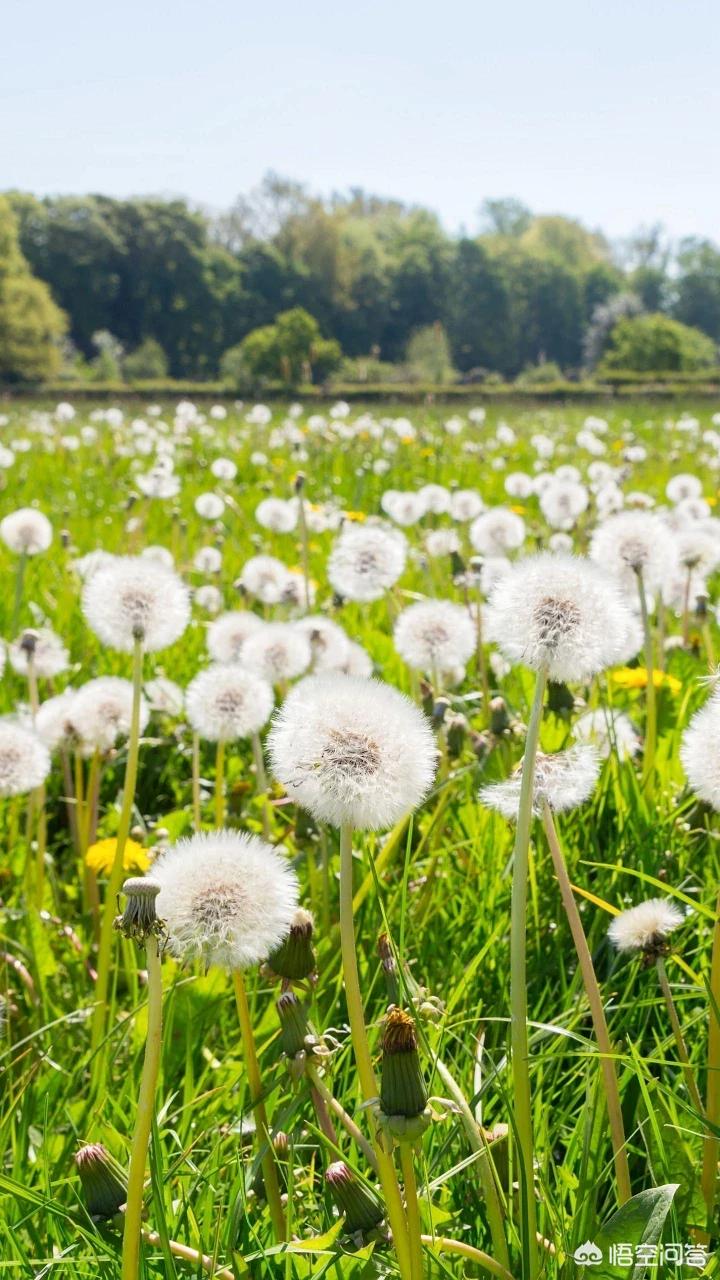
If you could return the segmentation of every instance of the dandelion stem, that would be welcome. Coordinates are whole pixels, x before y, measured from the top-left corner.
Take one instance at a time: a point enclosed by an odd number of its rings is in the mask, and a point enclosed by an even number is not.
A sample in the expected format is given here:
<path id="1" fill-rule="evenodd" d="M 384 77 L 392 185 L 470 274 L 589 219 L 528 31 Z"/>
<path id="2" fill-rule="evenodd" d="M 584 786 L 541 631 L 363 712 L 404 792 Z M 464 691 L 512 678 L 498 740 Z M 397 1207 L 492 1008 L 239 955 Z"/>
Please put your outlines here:
<path id="1" fill-rule="evenodd" d="M 262 822 L 263 838 L 269 843 L 272 837 L 268 797 L 267 777 L 265 767 L 262 744 L 258 732 L 254 732 L 251 739 L 256 778 L 256 792 L 262 804 Z"/>
<path id="2" fill-rule="evenodd" d="M 422 1235 L 422 1242 L 430 1248 L 440 1252 L 446 1251 L 457 1254 L 475 1262 L 491 1274 L 498 1277 L 502 1280 L 513 1280 L 511 1272 L 498 1262 L 483 1251 L 465 1242 L 453 1240 L 447 1237 L 431 1235 Z"/>
<path id="3" fill-rule="evenodd" d="M 708 1234 L 714 1230 L 714 1213 L 720 1140 L 718 1133 L 720 1126 L 720 893 L 717 900 L 709 988 L 710 1006 L 708 1040 L 705 1117 L 707 1121 L 707 1131 L 704 1138 L 703 1153 L 702 1188 L 706 1207 Z"/>
<path id="4" fill-rule="evenodd" d="M 693 568 L 689 565 L 686 572 L 686 576 L 683 593 L 682 618 L 682 628 L 681 635 L 683 647 L 687 647 L 689 640 L 689 628 L 690 624 L 689 611 L 690 593 Z"/>
<path id="5" fill-rule="evenodd" d="M 362 1151 L 371 1168 L 377 1172 L 377 1160 L 372 1146 L 339 1101 L 331 1092 L 315 1066 L 309 1059 L 306 1063 L 306 1075 L 312 1087 L 330 1110 L 332 1111 L 348 1134 Z"/>
<path id="6" fill-rule="evenodd" d="M 276 1237 L 280 1242 L 286 1239 L 286 1223 L 281 1198 L 274 1153 L 263 1096 L 262 1082 L 243 973 L 237 969 L 232 971 L 238 1016 L 242 1038 L 251 1104 L 255 1120 L 257 1140 L 261 1151 L 261 1163 L 265 1192 L 273 1223 Z"/>
<path id="7" fill-rule="evenodd" d="M 14 603 L 10 635 L 15 636 L 18 630 L 22 606 L 26 566 L 28 557 L 26 552 L 22 552 L 19 556 L 16 570 Z"/>
<path id="8" fill-rule="evenodd" d="M 489 1144 L 482 1134 L 462 1089 L 442 1060 L 436 1059 L 434 1065 L 446 1089 L 458 1108 L 461 1120 L 471 1147 L 478 1155 L 477 1165 L 484 1198 L 493 1248 L 503 1266 L 509 1269 L 510 1263 L 508 1247 L 504 1228 L 502 1207 L 496 1182 L 497 1174 L 495 1164 Z"/>
<path id="9" fill-rule="evenodd" d="M 342 961 L 348 1016 L 360 1087 L 365 1102 L 375 1102 L 379 1096 L 366 1032 L 356 955 L 353 916 L 353 860 L 352 849 L 353 827 L 344 823 L 340 830 L 340 928 Z M 387 1211 L 402 1280 L 411 1280 L 410 1248 L 404 1211 L 395 1169 L 391 1159 L 379 1144 L 375 1143 L 378 1173 L 385 1198 Z"/>
<path id="10" fill-rule="evenodd" d="M 412 1145 L 408 1143 L 401 1143 L 399 1147 L 401 1168 L 404 1186 L 411 1259 L 411 1272 L 412 1280 L 423 1280 L 424 1272 L 421 1225 Z"/>
<path id="11" fill-rule="evenodd" d="M 522 1214 L 523 1273 L 527 1280 L 534 1280 L 539 1268 L 534 1181 L 533 1137 L 529 1067 L 527 984 L 527 948 L 526 944 L 530 833 L 533 809 L 533 790 L 536 758 L 539 740 L 547 673 L 544 667 L 538 670 L 522 765 L 521 786 L 514 851 L 511 914 L 511 1037 L 514 1116 L 519 1159 L 519 1174 Z"/>
<path id="12" fill-rule="evenodd" d="M 91 1029 L 91 1049 L 95 1054 L 103 1037 L 105 1028 L 114 921 L 117 895 L 123 879 L 125 847 L 129 834 L 138 769 L 143 660 L 141 639 L 135 639 L 133 660 L 133 698 L 121 813 L 118 828 L 114 860 L 107 887 L 101 925 L 95 994 L 95 1005 Z M 96 1085 L 104 1078 L 105 1064 L 98 1055 L 95 1060 L 94 1075 Z"/>
<path id="13" fill-rule="evenodd" d="M 656 966 L 659 982 L 665 1001 L 679 1057 L 681 1062 L 684 1079 L 693 1104 L 700 1116 L 704 1116 L 704 1108 L 690 1060 L 674 1000 L 668 979 L 663 956 L 657 956 L 656 961 Z"/>
<path id="14" fill-rule="evenodd" d="M 637 581 L 644 636 L 646 671 L 647 675 L 646 692 L 646 715 L 643 769 L 643 776 L 646 783 L 652 774 L 656 747 L 657 723 L 656 691 L 654 681 L 654 664 L 653 643 L 647 599 L 642 572 L 637 570 Z"/>
<path id="15" fill-rule="evenodd" d="M 309 548 L 307 524 L 305 510 L 305 502 L 302 490 L 298 495 L 298 522 L 300 533 L 303 574 L 304 608 L 305 613 L 309 612 L 311 607 L 310 598 Z"/>
<path id="16" fill-rule="evenodd" d="M 148 1001 L 148 1025 L 145 1052 L 129 1166 L 127 1202 L 125 1211 L 122 1253 L 122 1280 L 137 1280 L 138 1272 L 145 1170 L 153 1117 L 162 1039 L 162 974 L 158 939 L 154 934 L 147 939 Z"/>
<path id="17" fill-rule="evenodd" d="M 200 743 L 199 734 L 194 732 L 192 742 L 192 789 L 193 811 L 193 825 L 195 833 L 199 832 L 201 828 L 200 774 Z"/>
<path id="18" fill-rule="evenodd" d="M 214 796 L 215 808 L 215 825 L 219 831 L 225 824 L 225 741 L 221 740 L 217 742 L 216 755 L 215 780 L 215 792 Z"/>
<path id="19" fill-rule="evenodd" d="M 222 1267 L 218 1267 L 210 1256 L 202 1253 L 198 1250 L 173 1240 L 168 1240 L 167 1245 L 171 1254 L 176 1257 L 197 1266 L 201 1266 L 214 1280 L 235 1280 L 236 1272 Z M 160 1233 L 143 1228 L 142 1237 L 145 1242 L 152 1246 L 162 1246 Z"/>
<path id="20" fill-rule="evenodd" d="M 543 800 L 542 820 L 562 898 L 563 905 L 570 927 L 580 967 L 584 988 L 590 1007 L 594 1030 L 599 1052 L 607 1112 L 613 1149 L 619 1203 L 624 1204 L 632 1195 L 620 1096 L 614 1057 L 615 1053 L 610 1037 L 602 999 L 590 952 L 549 803 Z"/>

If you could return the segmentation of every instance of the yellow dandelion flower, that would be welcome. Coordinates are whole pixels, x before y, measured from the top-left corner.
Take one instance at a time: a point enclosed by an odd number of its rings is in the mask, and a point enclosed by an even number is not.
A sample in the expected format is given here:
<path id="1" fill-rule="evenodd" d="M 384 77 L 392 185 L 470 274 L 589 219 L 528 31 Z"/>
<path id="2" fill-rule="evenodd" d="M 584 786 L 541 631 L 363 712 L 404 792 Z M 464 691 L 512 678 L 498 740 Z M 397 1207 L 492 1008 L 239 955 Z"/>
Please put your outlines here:
<path id="1" fill-rule="evenodd" d="M 624 667 L 610 673 L 610 678 L 616 687 L 628 689 L 641 689 L 647 687 L 647 670 L 643 667 L 632 668 Z M 675 677 L 658 669 L 653 669 L 653 684 L 655 688 L 666 687 L 674 694 L 678 694 L 682 688 L 681 681 Z"/>
<path id="2" fill-rule="evenodd" d="M 526 511 L 526 507 L 521 504 L 511 505 L 511 511 L 519 515 L 524 515 Z"/>
<path id="3" fill-rule="evenodd" d="M 407 445 L 411 445 L 415 443 L 415 437 L 411 436 L 402 436 L 401 439 L 401 443 Z"/>
<path id="4" fill-rule="evenodd" d="M 349 510 L 342 513 L 345 519 L 356 522 L 364 522 L 366 519 L 366 514 L 362 512 Z"/>
<path id="5" fill-rule="evenodd" d="M 102 874 L 109 874 L 114 862 L 117 845 L 117 837 L 111 837 L 99 841 L 91 845 L 86 852 L 85 859 L 87 866 Z M 128 871 L 146 871 L 150 865 L 150 859 L 145 849 L 135 841 L 127 838 L 123 853 L 123 870 Z"/>
<path id="6" fill-rule="evenodd" d="M 421 456 L 426 457 L 430 457 L 434 456 L 434 450 L 429 447 L 424 447 L 421 451 Z"/>

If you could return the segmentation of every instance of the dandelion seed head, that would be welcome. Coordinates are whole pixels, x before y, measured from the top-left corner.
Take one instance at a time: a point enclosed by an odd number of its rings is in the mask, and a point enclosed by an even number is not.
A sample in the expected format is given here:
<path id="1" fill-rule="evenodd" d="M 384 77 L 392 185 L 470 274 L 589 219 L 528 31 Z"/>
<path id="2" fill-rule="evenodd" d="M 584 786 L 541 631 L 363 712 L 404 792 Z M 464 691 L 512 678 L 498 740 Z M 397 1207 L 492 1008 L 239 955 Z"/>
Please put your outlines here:
<path id="1" fill-rule="evenodd" d="M 591 538 L 590 549 L 591 559 L 619 577 L 626 590 L 636 591 L 634 576 L 641 572 L 645 588 L 651 592 L 659 588 L 676 558 L 674 538 L 658 515 L 642 511 L 627 511 L 611 516 L 596 527 Z"/>
<path id="2" fill-rule="evenodd" d="M 685 917 L 683 911 L 669 899 L 654 898 L 639 904 L 622 912 L 614 918 L 608 929 L 608 937 L 618 952 L 651 951 L 662 945 L 673 930 L 683 923 Z"/>
<path id="3" fill-rule="evenodd" d="M 385 829 L 410 810 L 417 807 L 429 790 L 436 769 L 437 747 L 427 720 L 415 705 L 396 690 L 380 682 L 331 673 L 308 677 L 294 688 L 275 717 L 268 742 L 274 772 L 291 797 L 321 820 L 337 827 L 347 822 L 360 829 Z"/>
<path id="4" fill-rule="evenodd" d="M 380 598 L 400 577 L 405 567 L 407 552 L 406 538 L 397 530 L 391 530 L 378 526 L 349 524 L 345 526 L 333 547 L 328 563 L 328 578 L 334 590 L 345 599 L 362 602 L 370 602 Z"/>
<path id="5" fill-rule="evenodd" d="M 599 754 L 592 745 L 580 745 L 548 756 L 538 752 L 535 764 L 533 791 L 533 813 L 539 817 L 545 801 L 554 812 L 571 810 L 586 802 L 594 790 L 600 769 Z M 488 785 L 480 790 L 480 799 L 483 804 L 513 821 L 517 820 L 522 780 L 522 763 L 513 776 L 505 781 Z"/>
<path id="6" fill-rule="evenodd" d="M 68 651 L 60 637 L 46 627 L 37 631 L 26 632 L 9 646 L 8 653 L 10 664 L 16 673 L 27 676 L 31 668 L 39 678 L 52 678 L 68 669 L 69 661 Z"/>
<path id="7" fill-rule="evenodd" d="M 97 749 L 102 752 L 108 751 L 121 739 L 127 738 L 130 733 L 133 697 L 133 687 L 130 681 L 120 677 L 104 676 L 88 681 L 77 689 L 68 712 L 69 735 L 79 740 L 87 753 Z M 142 695 L 140 703 L 140 733 L 147 727 L 149 712 L 146 699 Z"/>
<path id="8" fill-rule="evenodd" d="M 172 645 L 181 637 L 187 626 L 190 614 L 189 593 L 177 574 L 165 565 L 142 557 L 118 557 L 109 564 L 100 568 L 85 582 L 82 598 L 83 610 L 89 625 L 102 642 L 115 649 L 131 653 L 138 639 L 146 651 L 157 651 Z"/>
<path id="9" fill-rule="evenodd" d="M 160 885 L 156 914 L 166 925 L 170 949 L 182 960 L 200 959 L 228 970 L 247 968 L 264 960 L 283 940 L 290 928 L 298 905 L 298 882 L 290 865 L 277 850 L 252 835 L 220 830 L 181 840 L 153 863 L 153 879 Z"/>
<path id="10" fill-rule="evenodd" d="M 472 546 L 478 552 L 489 557 L 504 557 L 510 551 L 518 549 L 525 541 L 525 523 L 522 517 L 504 507 L 496 507 L 482 513 L 470 526 L 469 535 Z"/>
<path id="11" fill-rule="evenodd" d="M 271 684 L 275 684 L 296 678 L 309 668 L 312 656 L 309 637 L 306 633 L 289 623 L 267 623 L 261 628 L 252 632 L 243 644 L 241 658 L 243 666 L 261 676 Z"/>
<path id="12" fill-rule="evenodd" d="M 720 691 L 716 691 L 702 708 L 695 713 L 685 731 L 681 742 L 680 755 L 682 764 L 691 787 L 697 796 L 715 810 L 720 812 Z"/>
<path id="13" fill-rule="evenodd" d="M 234 663 L 219 663 L 212 665 L 197 675 L 188 686 L 185 700 L 188 719 L 193 729 L 202 738 L 209 741 L 229 741 L 250 736 L 261 728 L 270 717 L 274 702 L 272 689 L 266 680 Z"/>
<path id="14" fill-rule="evenodd" d="M 444 674 L 458 668 L 463 669 L 475 650 L 477 642 L 476 628 L 467 610 L 451 601 L 431 600 L 416 603 L 403 610 L 398 617 L 394 630 L 394 643 L 399 654 L 410 667 L 430 673 Z"/>
<path id="15" fill-rule="evenodd" d="M 21 508 L 9 514 L 0 521 L 0 538 L 11 551 L 20 555 L 34 556 L 48 549 L 52 541 L 53 532 L 50 522 L 44 514 L 33 508 Z"/>
<path id="16" fill-rule="evenodd" d="M 209 626 L 207 632 L 207 646 L 209 654 L 215 661 L 229 663 L 238 661 L 243 645 L 250 635 L 261 629 L 266 625 L 260 617 L 250 611 L 237 610 L 221 614 Z"/>
<path id="17" fill-rule="evenodd" d="M 578 719 L 573 727 L 573 735 L 578 741 L 592 743 L 603 758 L 608 758 L 614 750 L 621 759 L 633 758 L 639 752 L 641 743 L 637 730 L 628 716 L 624 713 L 605 708 L 587 712 Z"/>
<path id="18" fill-rule="evenodd" d="M 28 793 L 41 786 L 50 772 L 51 763 L 49 750 L 38 734 L 28 727 L 9 720 L 0 720 L 0 796 L 6 797 Z"/>

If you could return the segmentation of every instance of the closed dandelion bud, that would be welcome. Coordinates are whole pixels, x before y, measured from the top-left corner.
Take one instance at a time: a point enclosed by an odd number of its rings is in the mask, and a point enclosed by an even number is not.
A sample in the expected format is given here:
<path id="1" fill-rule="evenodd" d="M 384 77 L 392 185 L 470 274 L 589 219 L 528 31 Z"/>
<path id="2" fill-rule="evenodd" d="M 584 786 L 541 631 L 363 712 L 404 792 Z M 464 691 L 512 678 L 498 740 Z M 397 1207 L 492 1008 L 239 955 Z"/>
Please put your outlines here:
<path id="1" fill-rule="evenodd" d="M 97 1143 L 83 1146 L 74 1158 L 80 1180 L 87 1209 L 92 1219 L 111 1219 L 118 1213 L 127 1200 L 127 1179 L 123 1169 L 102 1144 Z"/>
<path id="2" fill-rule="evenodd" d="M 427 1104 L 427 1094 L 420 1064 L 414 1020 L 409 1014 L 397 1007 L 392 1007 L 385 1020 L 382 1036 L 382 1062 L 380 1099 L 382 1111 L 389 1117 L 403 1117 L 414 1120 L 424 1114 Z"/>
<path id="3" fill-rule="evenodd" d="M 71 536 L 70 532 L 66 529 L 62 529 L 59 535 L 60 541 L 63 548 L 66 549 L 71 545 Z"/>
<path id="4" fill-rule="evenodd" d="M 306 1039 L 309 1030 L 304 1006 L 291 991 L 287 991 L 275 1002 L 281 1028 L 281 1037 L 283 1052 L 291 1061 L 306 1050 Z"/>
<path id="5" fill-rule="evenodd" d="M 467 734 L 468 726 L 468 722 L 465 716 L 461 713 L 457 713 L 446 719 L 446 731 L 448 751 L 451 758 L 456 758 L 461 755 L 463 747 Z"/>
<path id="6" fill-rule="evenodd" d="M 298 472 L 294 481 L 294 490 L 296 494 L 300 494 L 305 486 L 306 480 L 304 473 Z"/>
<path id="7" fill-rule="evenodd" d="M 445 697 L 440 697 L 434 700 L 432 711 L 432 718 L 433 726 L 437 729 L 444 723 L 447 713 L 450 708 L 450 701 Z"/>
<path id="8" fill-rule="evenodd" d="M 124 881 L 123 890 L 126 900 L 124 912 L 115 919 L 115 928 L 127 938 L 142 942 L 152 935 L 160 935 L 163 931 L 163 925 L 156 915 L 156 901 L 161 886 L 149 877 L 135 877 Z"/>
<path id="9" fill-rule="evenodd" d="M 273 1135 L 273 1146 L 276 1156 L 280 1160 L 287 1160 L 290 1146 L 288 1134 L 280 1129 Z"/>
<path id="10" fill-rule="evenodd" d="M 29 662 L 34 657 L 39 638 L 38 632 L 34 630 L 28 629 L 21 636 L 19 642 L 19 647 Z"/>
<path id="11" fill-rule="evenodd" d="M 419 686 L 421 702 L 424 713 L 431 719 L 434 719 L 435 699 L 434 692 L 432 687 L 426 680 L 422 679 Z"/>
<path id="12" fill-rule="evenodd" d="M 459 553 L 453 550 L 450 554 L 451 564 L 451 572 L 453 579 L 461 578 L 465 572 L 465 564 L 463 559 Z"/>
<path id="13" fill-rule="evenodd" d="M 697 620 L 703 622 L 707 619 L 708 613 L 708 597 L 705 595 L 697 595 L 695 603 L 695 613 Z"/>
<path id="14" fill-rule="evenodd" d="M 285 1197 L 287 1190 L 287 1162 L 289 1151 L 289 1139 L 287 1133 L 278 1130 L 271 1138 L 276 1160 L 276 1166 L 281 1192 Z M 251 1183 L 251 1194 L 258 1202 L 266 1202 L 266 1192 L 263 1174 L 262 1166 L 258 1165 Z"/>
<path id="15" fill-rule="evenodd" d="M 378 952 L 380 957 L 388 995 L 388 1000 L 391 1005 L 395 1005 L 399 997 L 399 992 L 397 972 L 397 967 L 394 954 L 387 934 L 382 933 L 378 940 Z"/>
<path id="16" fill-rule="evenodd" d="M 510 719 L 506 702 L 502 697 L 498 696 L 490 700 L 490 729 L 493 734 L 498 736 L 507 731 L 510 725 Z"/>
<path id="17" fill-rule="evenodd" d="M 383 1209 L 378 1199 L 370 1189 L 356 1179 L 349 1167 L 342 1160 L 331 1164 L 326 1171 L 325 1180 L 332 1199 L 345 1219 L 345 1226 L 348 1233 L 366 1235 L 377 1229 L 384 1218 Z"/>
<path id="18" fill-rule="evenodd" d="M 313 944 L 314 921 L 311 913 L 300 908 L 296 912 L 288 933 L 281 943 L 268 957 L 268 968 L 276 975 L 287 981 L 301 981 L 311 976 L 316 970 L 316 959 Z"/>

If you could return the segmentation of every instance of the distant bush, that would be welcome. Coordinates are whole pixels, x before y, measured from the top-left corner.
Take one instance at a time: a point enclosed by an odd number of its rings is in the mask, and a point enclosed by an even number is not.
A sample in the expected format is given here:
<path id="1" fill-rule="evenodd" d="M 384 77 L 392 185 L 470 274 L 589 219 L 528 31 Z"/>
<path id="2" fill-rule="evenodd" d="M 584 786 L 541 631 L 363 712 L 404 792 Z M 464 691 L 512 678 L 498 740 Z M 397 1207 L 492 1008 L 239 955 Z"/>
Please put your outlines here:
<path id="1" fill-rule="evenodd" d="M 453 365 L 449 340 L 443 326 L 437 323 L 416 331 L 411 337 L 407 345 L 405 365 L 410 381 L 426 382 L 441 386 L 454 382 L 457 376 Z"/>
<path id="2" fill-rule="evenodd" d="M 546 361 L 533 366 L 529 366 L 520 373 L 515 380 L 515 385 L 521 387 L 534 387 L 563 382 L 564 376 L 559 366 L 554 361 Z"/>
<path id="3" fill-rule="evenodd" d="M 601 376 L 606 370 L 621 369 L 649 372 L 661 370 L 673 373 L 680 371 L 691 371 L 713 366 L 717 360 L 717 349 L 715 343 L 699 330 L 683 324 L 660 313 L 620 319 L 612 330 L 606 351 L 598 370 Z"/>
<path id="4" fill-rule="evenodd" d="M 146 338 L 136 349 L 125 357 L 122 363 L 123 374 L 127 380 L 134 382 L 144 379 L 162 379 L 168 376 L 168 361 L 165 353 L 159 342 L 152 338 Z"/>
<path id="5" fill-rule="evenodd" d="M 296 387 L 303 381 L 323 381 L 341 364 L 342 354 L 340 346 L 335 340 L 323 338 L 317 321 L 303 308 L 297 307 L 277 315 L 274 324 L 262 326 L 252 331 L 238 344 L 224 353 L 220 363 L 221 375 L 234 387 L 261 386 L 276 380 L 287 387 Z"/>

